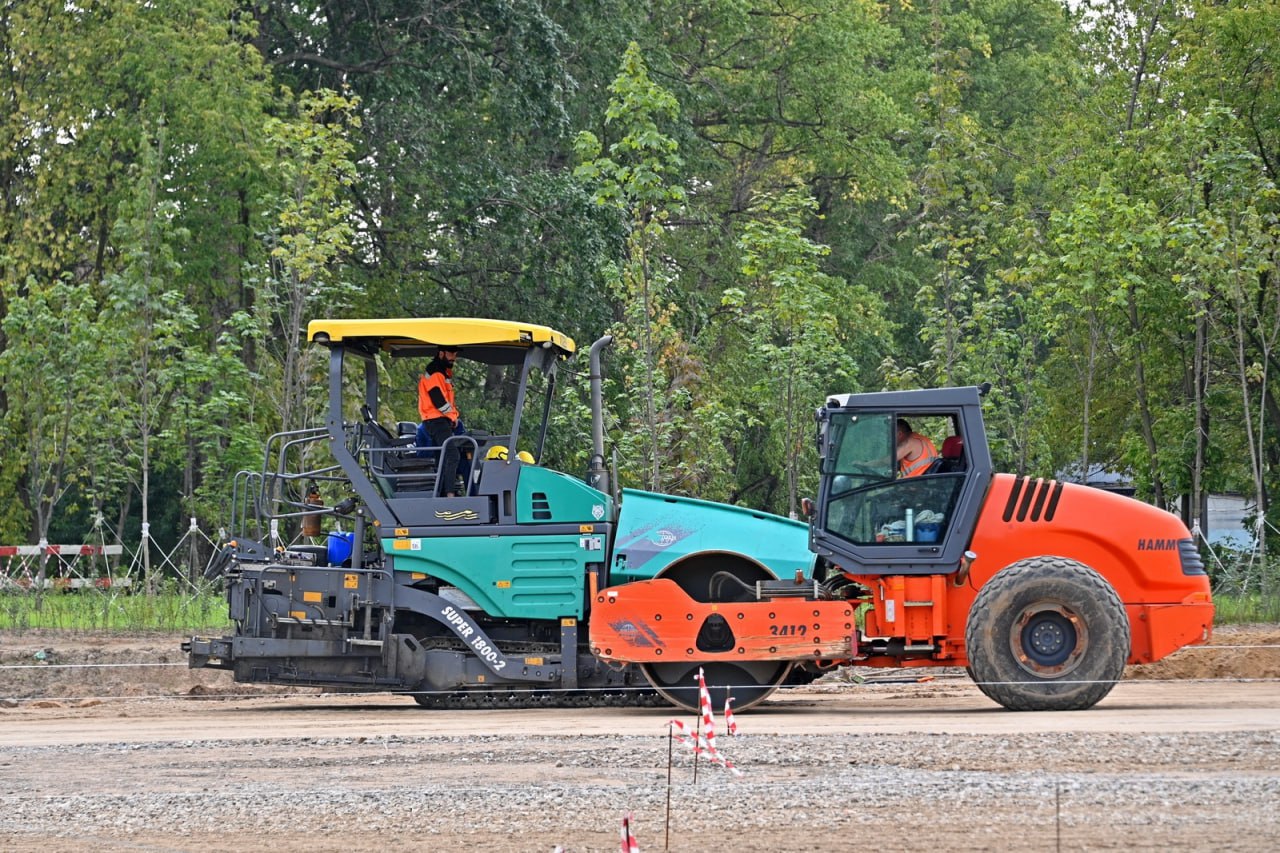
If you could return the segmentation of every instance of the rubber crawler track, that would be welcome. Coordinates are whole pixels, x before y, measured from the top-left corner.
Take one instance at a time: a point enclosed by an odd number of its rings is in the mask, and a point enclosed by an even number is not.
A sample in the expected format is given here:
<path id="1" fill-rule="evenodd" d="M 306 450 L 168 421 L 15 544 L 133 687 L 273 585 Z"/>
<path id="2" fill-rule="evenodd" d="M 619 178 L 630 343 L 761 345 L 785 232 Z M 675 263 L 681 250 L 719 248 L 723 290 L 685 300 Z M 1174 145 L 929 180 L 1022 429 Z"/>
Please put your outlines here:
<path id="1" fill-rule="evenodd" d="M 618 691 L 476 691 L 445 693 L 424 693 L 410 694 L 421 707 L 436 710 L 485 710 L 551 708 L 634 707 L 653 707 L 668 706 L 668 702 L 654 691 L 645 689 Z"/>

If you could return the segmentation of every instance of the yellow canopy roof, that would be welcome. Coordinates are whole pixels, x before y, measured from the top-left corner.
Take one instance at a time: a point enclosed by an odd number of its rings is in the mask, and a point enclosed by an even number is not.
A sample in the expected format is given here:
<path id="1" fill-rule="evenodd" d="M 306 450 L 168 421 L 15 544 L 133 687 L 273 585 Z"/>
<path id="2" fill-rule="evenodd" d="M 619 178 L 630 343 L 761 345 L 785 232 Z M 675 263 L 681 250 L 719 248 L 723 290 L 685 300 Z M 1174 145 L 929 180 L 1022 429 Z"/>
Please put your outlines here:
<path id="1" fill-rule="evenodd" d="M 403 318 L 399 319 L 351 319 L 313 320 L 308 327 L 308 340 L 322 343 L 335 343 L 341 341 L 355 341 L 391 352 L 404 349 L 417 350 L 424 346 L 477 347 L 504 346 L 526 348 L 550 343 L 568 355 L 575 351 L 574 341 L 564 334 L 545 326 L 510 321 L 474 318 Z"/>

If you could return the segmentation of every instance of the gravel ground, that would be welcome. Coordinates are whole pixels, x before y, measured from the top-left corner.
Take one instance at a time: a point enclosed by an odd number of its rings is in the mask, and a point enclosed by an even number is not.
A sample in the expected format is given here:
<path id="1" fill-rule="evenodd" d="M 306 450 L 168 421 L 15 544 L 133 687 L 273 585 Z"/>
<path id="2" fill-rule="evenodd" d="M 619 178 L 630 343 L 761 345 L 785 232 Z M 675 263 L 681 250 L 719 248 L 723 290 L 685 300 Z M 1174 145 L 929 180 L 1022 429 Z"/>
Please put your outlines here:
<path id="1" fill-rule="evenodd" d="M 527 735 L 523 737 L 374 738 L 222 740 L 15 749 L 5 758 L 0 839 L 8 850 L 93 850 L 138 849 L 244 851 L 269 843 L 286 850 L 469 849 L 500 850 L 614 850 L 621 815 L 631 811 L 642 850 L 666 846 L 666 739 Z M 695 785 L 689 760 L 678 760 L 671 788 L 671 850 L 846 850 L 864 844 L 880 850 L 949 849 L 1176 849 L 1273 850 L 1280 835 L 1280 735 L 1273 731 L 1142 736 L 1053 734 L 1015 735 L 780 736 L 736 739 L 731 754 L 748 772 L 737 778 L 703 764 Z M 58 768 L 96 766 L 115 780 L 116 791 L 101 791 L 103 779 L 86 778 L 86 793 L 64 790 Z"/>
<path id="2" fill-rule="evenodd" d="M 1215 637 L 1222 651 L 1184 650 L 1169 666 L 1198 674 L 1186 681 L 1126 681 L 1094 711 L 1021 715 L 997 709 L 964 679 L 917 684 L 837 685 L 785 693 L 737 721 L 747 735 L 719 743 L 744 772 L 739 778 L 707 764 L 676 751 L 669 772 L 665 712 L 638 708 L 519 712 L 429 712 L 404 699 L 301 695 L 184 699 L 240 691 L 175 667 L 76 671 L 0 670 L 0 832 L 3 851 L 260 851 L 487 850 L 495 852 L 617 850 L 621 817 L 631 812 L 640 849 L 761 851 L 1139 849 L 1273 851 L 1280 845 L 1280 688 L 1271 672 L 1280 658 L 1280 627 Z M 75 648 L 91 648 L 96 659 L 120 662 L 170 642 L 153 638 L 76 638 L 63 649 L 52 639 L 0 637 L 0 665 L 45 650 L 45 659 L 71 661 Z"/>

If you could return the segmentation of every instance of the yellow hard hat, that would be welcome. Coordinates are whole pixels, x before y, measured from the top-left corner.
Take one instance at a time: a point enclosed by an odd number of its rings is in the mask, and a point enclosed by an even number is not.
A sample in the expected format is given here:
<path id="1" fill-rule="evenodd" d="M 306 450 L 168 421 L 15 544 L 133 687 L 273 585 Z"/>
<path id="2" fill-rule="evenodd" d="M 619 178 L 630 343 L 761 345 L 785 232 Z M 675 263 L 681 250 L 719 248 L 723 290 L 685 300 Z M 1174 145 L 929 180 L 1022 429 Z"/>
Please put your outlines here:
<path id="1" fill-rule="evenodd" d="M 501 445 L 493 445 L 486 452 L 485 459 L 505 461 L 509 459 L 509 451 L 508 447 Z M 519 451 L 516 456 L 517 459 L 526 464 L 535 464 L 534 458 L 528 451 Z"/>

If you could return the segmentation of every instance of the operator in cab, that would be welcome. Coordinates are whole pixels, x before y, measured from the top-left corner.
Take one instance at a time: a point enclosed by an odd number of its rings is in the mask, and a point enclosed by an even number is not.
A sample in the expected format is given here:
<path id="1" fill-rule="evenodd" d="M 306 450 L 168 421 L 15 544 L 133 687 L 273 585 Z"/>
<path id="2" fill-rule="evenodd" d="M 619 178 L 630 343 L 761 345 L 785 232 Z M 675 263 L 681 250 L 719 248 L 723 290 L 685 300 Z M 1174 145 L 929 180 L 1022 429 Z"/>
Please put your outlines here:
<path id="1" fill-rule="evenodd" d="M 900 477 L 904 478 L 922 475 L 928 470 L 932 462 L 938 458 L 938 453 L 931 439 L 913 431 L 911 424 L 905 418 L 897 418 L 897 448 L 896 455 Z"/>
<path id="2" fill-rule="evenodd" d="M 458 443 L 444 444 L 452 435 L 465 433 L 456 404 L 452 376 L 459 348 L 448 346 L 440 346 L 435 357 L 427 366 L 418 383 L 418 406 L 422 429 L 435 447 L 445 446 L 438 470 L 447 497 L 456 497 L 456 482 L 460 458 Z"/>

